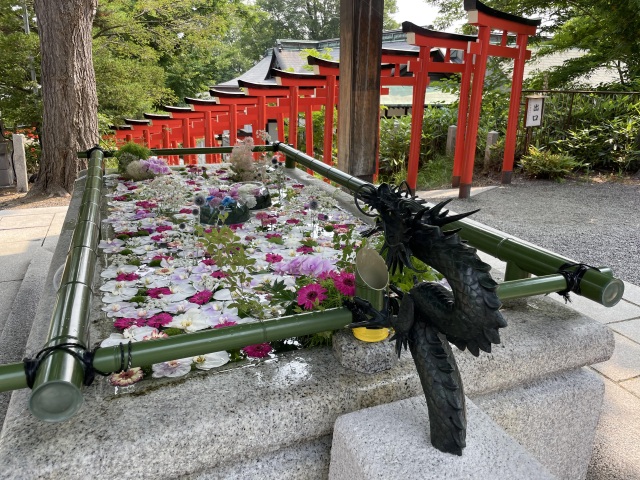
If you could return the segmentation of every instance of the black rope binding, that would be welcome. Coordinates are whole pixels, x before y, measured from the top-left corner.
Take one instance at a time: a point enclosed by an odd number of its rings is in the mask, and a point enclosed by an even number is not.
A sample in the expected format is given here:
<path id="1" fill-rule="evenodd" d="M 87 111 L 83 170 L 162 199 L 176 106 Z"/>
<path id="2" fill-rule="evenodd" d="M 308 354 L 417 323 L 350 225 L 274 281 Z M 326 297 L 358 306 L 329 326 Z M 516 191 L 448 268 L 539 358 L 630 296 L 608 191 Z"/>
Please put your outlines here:
<path id="1" fill-rule="evenodd" d="M 107 376 L 113 373 L 125 371 L 131 369 L 132 359 L 132 343 L 130 340 L 127 345 L 127 360 L 125 364 L 125 358 L 124 343 L 119 343 L 120 361 L 120 368 L 115 372 L 103 372 L 97 369 L 92 365 L 97 351 L 101 347 L 98 347 L 92 351 L 86 350 L 85 346 L 79 343 L 64 343 L 44 348 L 37 353 L 34 358 L 23 358 L 24 369 L 28 386 L 31 390 L 35 382 L 36 375 L 39 367 L 48 357 L 57 351 L 63 351 L 73 356 L 82 365 L 84 374 L 82 383 L 86 386 L 90 386 L 95 379 L 96 374 L 103 376 Z"/>
<path id="2" fill-rule="evenodd" d="M 565 263 L 556 271 L 565 278 L 567 285 L 565 289 L 557 293 L 564 298 L 565 303 L 571 302 L 570 291 L 580 295 L 581 293 L 580 283 L 585 273 L 590 269 L 600 272 L 598 268 L 582 263 L 573 264 L 571 263 Z"/>

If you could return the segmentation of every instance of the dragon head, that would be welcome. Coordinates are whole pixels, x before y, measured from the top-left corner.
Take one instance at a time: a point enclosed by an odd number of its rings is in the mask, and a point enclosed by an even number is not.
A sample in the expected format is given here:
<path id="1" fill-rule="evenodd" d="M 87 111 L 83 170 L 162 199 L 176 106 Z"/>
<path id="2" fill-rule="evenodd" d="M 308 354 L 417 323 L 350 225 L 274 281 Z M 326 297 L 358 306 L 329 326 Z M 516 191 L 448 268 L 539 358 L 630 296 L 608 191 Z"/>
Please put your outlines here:
<path id="1" fill-rule="evenodd" d="M 377 187 L 370 184 L 363 185 L 354 194 L 356 206 L 365 215 L 376 218 L 376 225 L 371 229 L 363 233 L 364 237 L 369 237 L 378 232 L 382 232 L 384 236 L 384 243 L 380 252 L 384 257 L 390 271 L 393 275 L 397 268 L 401 273 L 404 267 L 416 270 L 411 261 L 412 253 L 410 246 L 411 239 L 418 229 L 433 228 L 438 228 L 477 212 L 477 210 L 458 215 L 448 216 L 448 210 L 442 209 L 451 199 L 442 202 L 432 207 L 424 207 L 425 201 L 414 196 L 409 186 L 405 181 L 398 186 L 383 183 Z M 369 207 L 369 212 L 360 207 L 359 200 Z M 445 232 L 451 234 L 455 232 Z"/>

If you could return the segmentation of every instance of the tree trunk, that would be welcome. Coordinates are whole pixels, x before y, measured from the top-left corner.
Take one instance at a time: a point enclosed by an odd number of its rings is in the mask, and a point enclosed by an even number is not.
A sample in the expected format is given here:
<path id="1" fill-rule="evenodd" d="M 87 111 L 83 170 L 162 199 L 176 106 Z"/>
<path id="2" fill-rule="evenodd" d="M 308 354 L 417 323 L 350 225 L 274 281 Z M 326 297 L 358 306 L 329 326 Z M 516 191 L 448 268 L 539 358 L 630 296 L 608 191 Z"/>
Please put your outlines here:
<path id="1" fill-rule="evenodd" d="M 98 0 L 35 0 L 35 9 L 37 17 L 41 51 L 43 112 L 42 133 L 42 154 L 38 179 L 33 192 L 65 195 L 72 191 L 78 171 L 85 167 L 86 163 L 77 159 L 77 152 L 93 147 L 98 143 L 97 102 L 96 85 L 92 57 L 92 26 Z"/>

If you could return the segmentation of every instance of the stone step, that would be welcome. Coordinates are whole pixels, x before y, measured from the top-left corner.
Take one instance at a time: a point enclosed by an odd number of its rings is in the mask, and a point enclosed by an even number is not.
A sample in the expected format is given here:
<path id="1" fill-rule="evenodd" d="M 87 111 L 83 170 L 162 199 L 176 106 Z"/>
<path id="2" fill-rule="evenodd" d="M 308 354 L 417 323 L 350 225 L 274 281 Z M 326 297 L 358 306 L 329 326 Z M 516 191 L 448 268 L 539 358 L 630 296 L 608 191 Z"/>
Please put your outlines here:
<path id="1" fill-rule="evenodd" d="M 34 255 L 28 267 L 14 300 L 8 317 L 0 334 L 0 365 L 18 362 L 24 358 L 27 342 L 46 281 L 48 271 L 54 254 L 41 246 Z M 0 425 L 3 421 L 7 410 L 10 393 L 2 392 L 0 396 Z"/>

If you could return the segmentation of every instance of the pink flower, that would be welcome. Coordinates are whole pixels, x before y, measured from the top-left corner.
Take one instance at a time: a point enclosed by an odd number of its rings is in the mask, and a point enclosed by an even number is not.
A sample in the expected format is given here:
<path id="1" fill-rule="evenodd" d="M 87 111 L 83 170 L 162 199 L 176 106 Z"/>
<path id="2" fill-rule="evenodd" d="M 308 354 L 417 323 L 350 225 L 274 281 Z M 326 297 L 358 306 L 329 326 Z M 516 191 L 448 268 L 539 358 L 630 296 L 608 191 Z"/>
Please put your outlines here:
<path id="1" fill-rule="evenodd" d="M 174 229 L 172 228 L 174 227 L 167 225 L 161 225 L 157 227 L 156 227 L 155 231 L 158 233 Z"/>
<path id="2" fill-rule="evenodd" d="M 272 346 L 268 343 L 261 343 L 263 344 L 250 345 L 242 349 L 243 352 L 250 357 L 255 358 L 262 358 L 267 357 L 272 350 Z"/>
<path id="3" fill-rule="evenodd" d="M 228 277 L 228 276 L 229 275 L 224 272 L 220 271 L 216 271 L 211 274 L 212 277 L 218 279 L 222 279 Z"/>
<path id="4" fill-rule="evenodd" d="M 237 323 L 233 321 L 226 320 L 213 326 L 213 328 L 220 328 L 233 326 L 238 324 Z"/>
<path id="5" fill-rule="evenodd" d="M 118 281 L 132 281 L 136 280 L 140 278 L 137 274 L 133 273 L 121 273 L 119 274 L 118 274 L 115 280 Z"/>
<path id="6" fill-rule="evenodd" d="M 266 256 L 266 261 L 270 263 L 277 263 L 283 260 L 283 258 L 282 256 L 277 254 L 267 253 Z"/>
<path id="7" fill-rule="evenodd" d="M 298 248 L 297 247 L 296 252 L 304 254 L 309 254 L 313 253 L 313 248 L 308 246 L 302 246 Z"/>
<path id="8" fill-rule="evenodd" d="M 128 370 L 116 373 L 111 374 L 108 378 L 111 385 L 116 386 L 128 386 L 133 384 L 139 381 L 143 378 L 143 372 L 141 368 L 137 367 Z"/>
<path id="9" fill-rule="evenodd" d="M 271 238 L 281 238 L 282 236 L 281 234 L 277 233 L 269 233 L 265 235 L 265 237 L 267 240 Z"/>
<path id="10" fill-rule="evenodd" d="M 155 315 L 149 318 L 146 323 L 148 327 L 149 326 L 155 328 L 160 328 L 165 326 L 171 322 L 173 318 L 170 314 L 162 312 Z"/>
<path id="11" fill-rule="evenodd" d="M 296 225 L 300 223 L 300 221 L 299 219 L 291 218 L 289 219 L 287 219 L 286 222 L 287 224 Z"/>
<path id="12" fill-rule="evenodd" d="M 147 295 L 152 298 L 156 299 L 162 297 L 160 296 L 169 295 L 173 292 L 167 287 L 161 287 L 159 288 L 151 288 L 147 290 Z"/>
<path id="13" fill-rule="evenodd" d="M 298 292 L 297 300 L 298 305 L 302 306 L 304 309 L 311 310 L 318 305 L 328 297 L 325 295 L 326 291 L 321 285 L 317 284 L 311 284 L 301 288 Z"/>
<path id="14" fill-rule="evenodd" d="M 206 258 L 202 260 L 201 259 L 201 263 L 208 266 L 212 266 L 216 264 L 215 260 L 214 260 L 210 258 Z"/>
<path id="15" fill-rule="evenodd" d="M 339 292 L 344 295 L 349 296 L 354 296 L 356 290 L 355 275 L 351 273 L 345 272 L 340 273 L 331 275 L 334 285 Z"/>
<path id="16" fill-rule="evenodd" d="M 114 326 L 116 329 L 123 330 L 130 327 L 135 324 L 136 324 L 137 320 L 138 319 L 132 318 L 118 318 L 118 319 L 114 321 Z"/>
<path id="17" fill-rule="evenodd" d="M 200 305 L 202 305 L 210 301 L 212 297 L 213 293 L 209 290 L 204 290 L 202 291 L 197 293 L 188 299 L 189 302 L 194 303 Z"/>

